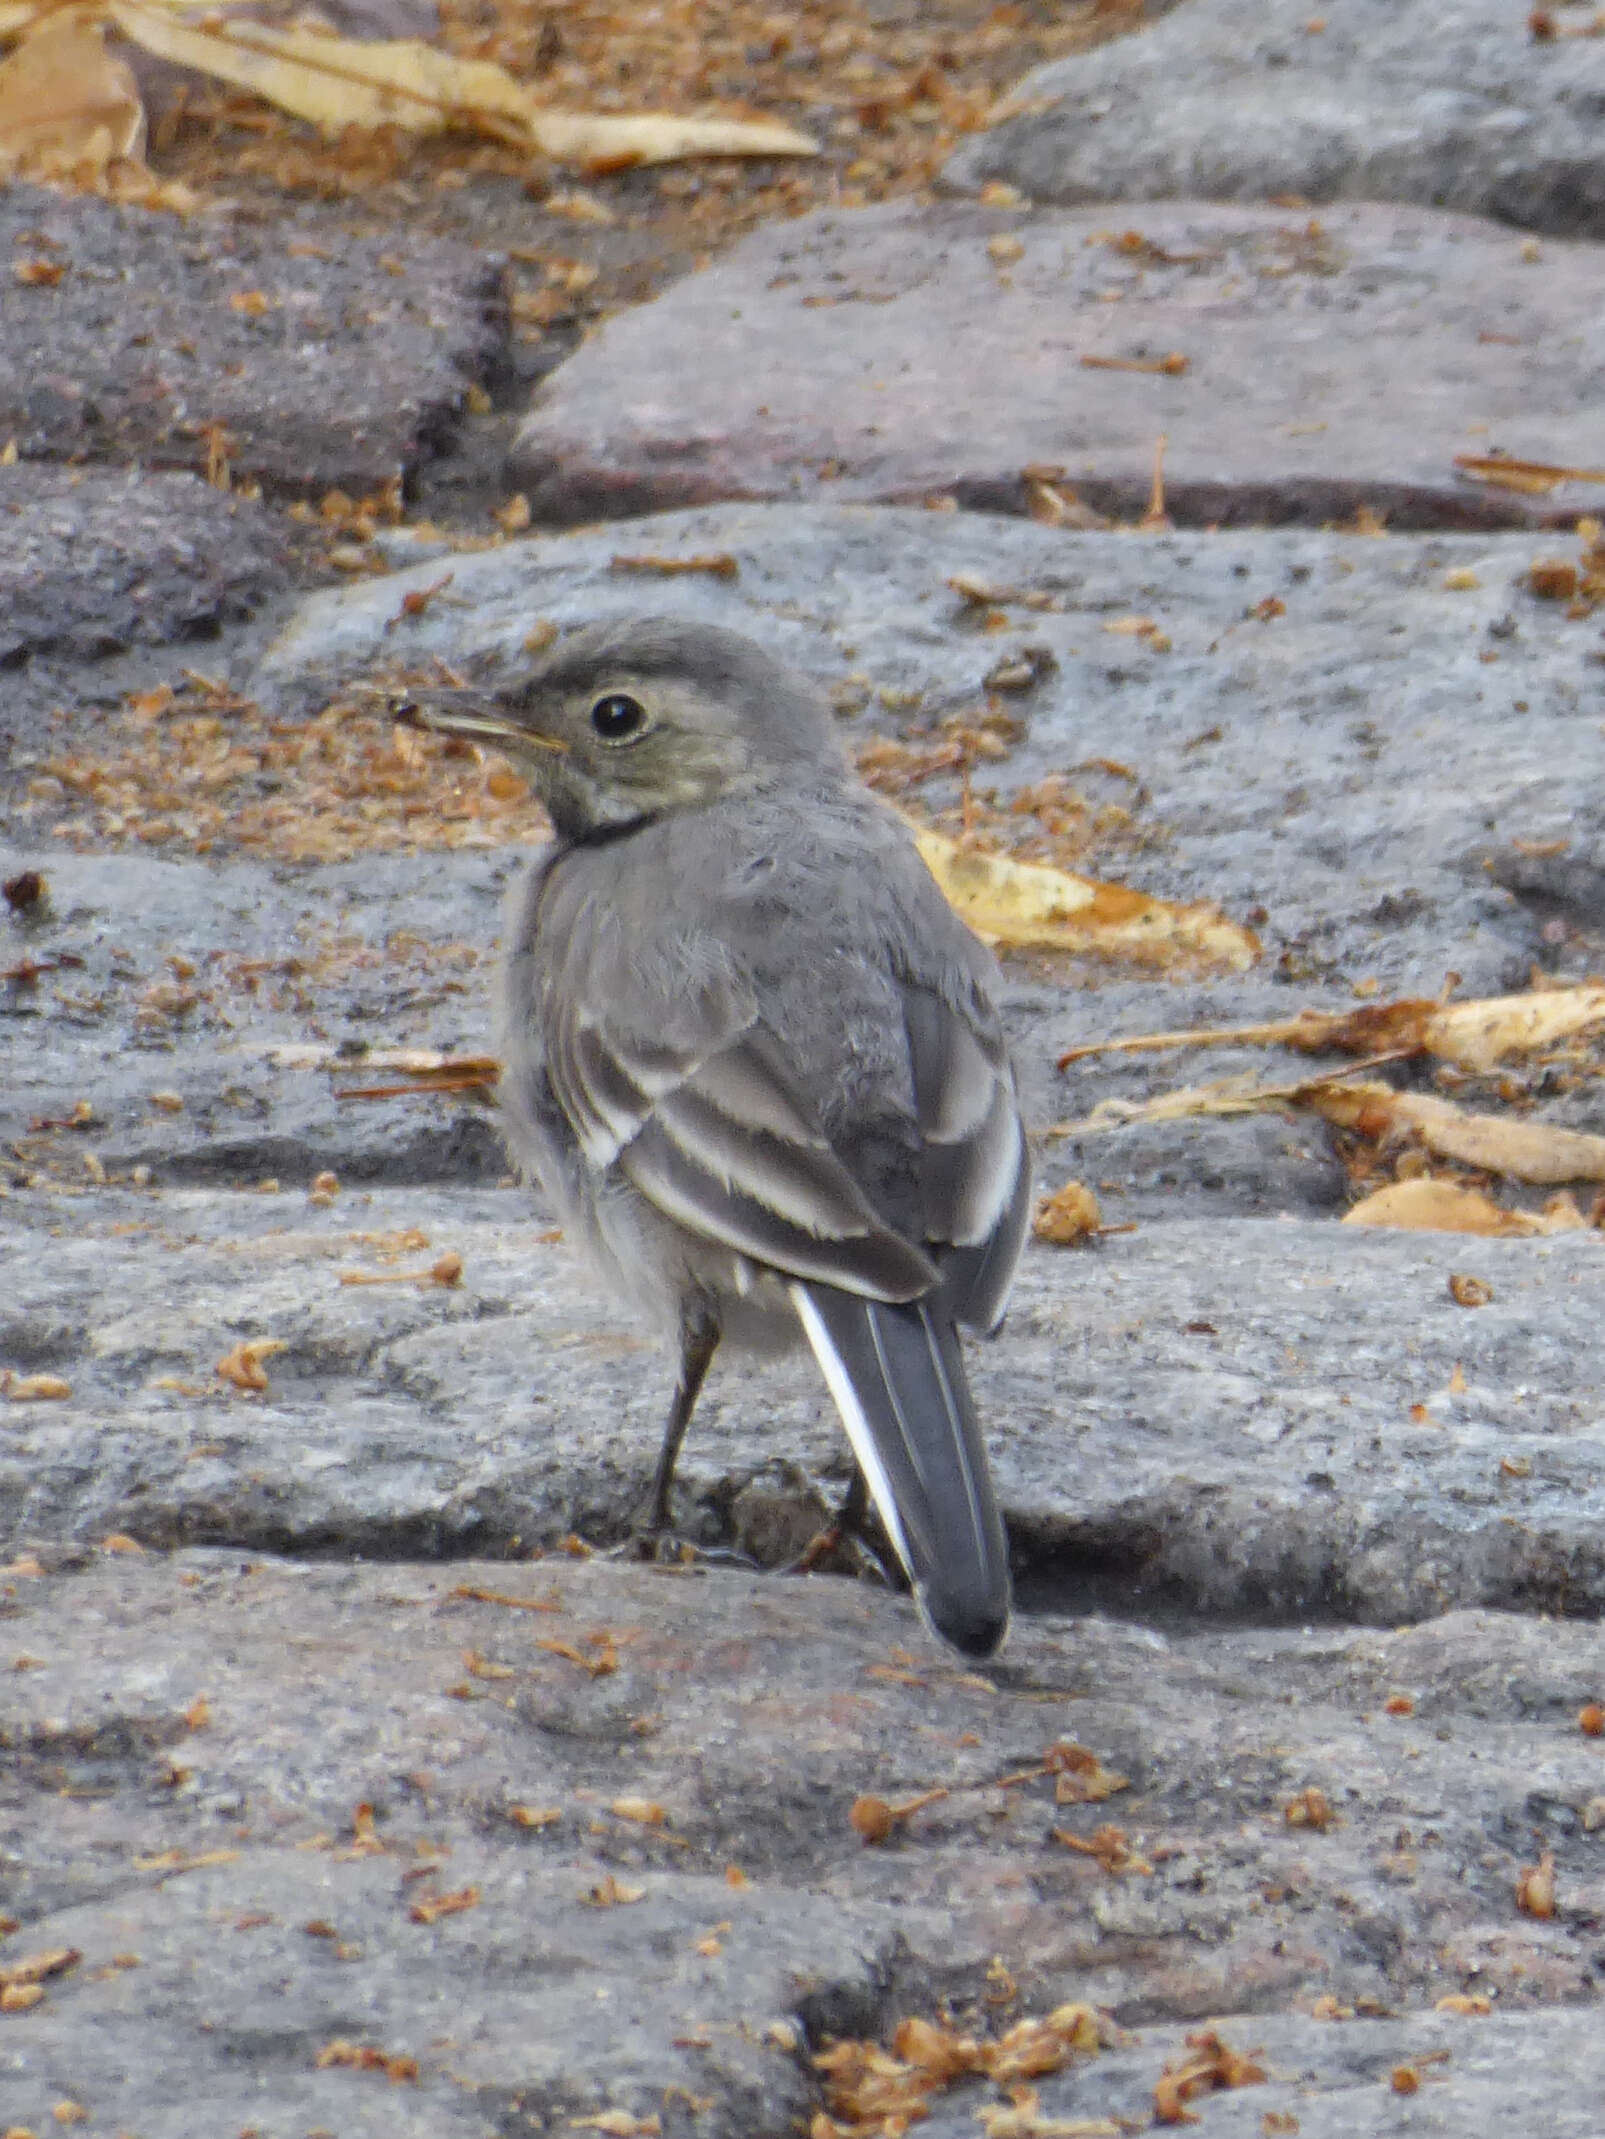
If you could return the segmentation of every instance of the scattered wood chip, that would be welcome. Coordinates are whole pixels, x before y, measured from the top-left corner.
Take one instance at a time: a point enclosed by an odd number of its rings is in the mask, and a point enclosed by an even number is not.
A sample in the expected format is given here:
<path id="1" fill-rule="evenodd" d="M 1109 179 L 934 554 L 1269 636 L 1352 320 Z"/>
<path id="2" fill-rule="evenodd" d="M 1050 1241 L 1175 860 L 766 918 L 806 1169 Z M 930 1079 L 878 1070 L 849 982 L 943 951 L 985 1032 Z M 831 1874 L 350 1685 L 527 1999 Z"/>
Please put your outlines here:
<path id="1" fill-rule="evenodd" d="M 624 1884 L 609 1873 L 600 1882 L 588 1889 L 582 1898 L 586 1905 L 599 1908 L 628 1905 L 642 1901 L 646 1892 L 645 1886 Z"/>
<path id="2" fill-rule="evenodd" d="M 610 570 L 617 572 L 673 576 L 702 574 L 728 580 L 739 577 L 738 560 L 728 552 L 698 554 L 685 557 L 671 557 L 652 554 L 615 554 L 610 561 Z"/>
<path id="3" fill-rule="evenodd" d="M 1322 1833 L 1336 1824 L 1338 1817 L 1323 1791 L 1315 1786 L 1308 1786 L 1287 1801 L 1283 1808 L 1283 1816 L 1287 1825 L 1294 1827 L 1306 1827 Z"/>
<path id="4" fill-rule="evenodd" d="M 82 1960 L 81 1950 L 71 1947 L 59 1947 L 40 1951 L 0 1967 L 0 1986 L 8 1987 L 34 1985 L 71 1970 Z"/>
<path id="5" fill-rule="evenodd" d="M 992 692 L 1022 692 L 1034 688 L 1058 670 L 1059 662 L 1049 647 L 1038 645 L 1022 647 L 1000 659 L 982 678 L 983 688 Z"/>
<path id="6" fill-rule="evenodd" d="M 449 1288 L 460 1283 L 464 1268 L 461 1256 L 454 1251 L 446 1251 L 426 1270 L 399 1271 L 376 1273 L 348 1271 L 339 1274 L 339 1284 L 344 1287 L 372 1286 L 398 1283 L 428 1285 Z"/>
<path id="7" fill-rule="evenodd" d="M 861 2039 L 830 2042 L 813 2058 L 824 2084 L 829 2117 L 813 2125 L 814 2139 L 890 2139 L 929 2114 L 933 2098 L 971 2075 L 983 2075 L 1010 2090 L 1060 2070 L 1075 2056 L 1092 2056 L 1118 2038 L 1107 2018 L 1087 2004 L 1062 2006 L 1044 2018 L 1019 2022 L 996 2041 L 979 2040 L 914 2015 L 898 2023 L 891 2050 Z M 1077 2127 L 1077 2139 L 1120 2128 L 1096 2122 Z M 1048 2139 L 1061 2139 L 1056 2127 L 1048 2127 Z M 1026 2127 L 1018 2126 L 1014 2138 L 1021 2139 Z M 1023 2096 L 1015 2095 L 1014 2108 L 1022 2106 Z"/>
<path id="8" fill-rule="evenodd" d="M 456 1585 L 450 1593 L 454 1598 L 496 1604 L 507 1608 L 559 1614 L 564 1608 L 564 1602 L 555 1589 L 538 1598 L 523 1597 L 474 1585 Z"/>
<path id="9" fill-rule="evenodd" d="M 1062 1741 L 1047 1750 L 1043 1764 L 1055 1777 L 1055 1802 L 1060 1805 L 1100 1802 L 1131 1787 L 1129 1777 L 1106 1768 L 1096 1754 L 1086 1747 L 1067 1741 Z"/>
<path id="10" fill-rule="evenodd" d="M 1167 2065 L 1155 2088 L 1155 2116 L 1158 2123 L 1175 2125 L 1200 2121 L 1185 2105 L 1198 2095 L 1216 2089 L 1232 2089 L 1264 2082 L 1265 2070 L 1254 2058 L 1233 2051 L 1214 2029 L 1205 2029 L 1187 2036 L 1187 2054 Z"/>
<path id="11" fill-rule="evenodd" d="M 423 1924 L 432 1924 L 443 1918 L 471 1910 L 478 1906 L 481 1898 L 479 1886 L 471 1884 L 460 1889 L 436 1896 L 421 1897 L 412 1903 L 409 1912 L 411 1920 Z"/>
<path id="12" fill-rule="evenodd" d="M 1148 1876 L 1153 1873 L 1153 1865 L 1131 1848 L 1128 1838 L 1123 1830 L 1110 1823 L 1098 1827 L 1090 1837 L 1081 1837 L 1059 1827 L 1051 1830 L 1053 1840 L 1071 1851 L 1096 1858 L 1103 1869 L 1109 1873 Z"/>
<path id="13" fill-rule="evenodd" d="M 1070 1181 L 1055 1192 L 1039 1199 L 1033 1218 L 1032 1229 L 1036 1237 L 1060 1246 L 1075 1245 L 1097 1236 L 1104 1230 L 1101 1208 L 1094 1193 L 1080 1181 Z"/>
<path id="14" fill-rule="evenodd" d="M 410 2055 L 391 2053 L 370 2045 L 364 2045 L 336 2037 L 318 2052 L 315 2063 L 317 2069 L 344 2068 L 380 2072 L 394 2083 L 416 2083 L 419 2077 L 418 2060 Z"/>
<path id="15" fill-rule="evenodd" d="M 284 1340 L 268 1339 L 242 1340 L 214 1367 L 215 1376 L 247 1393 L 267 1393 L 270 1383 L 261 1362 L 289 1348 Z"/>
<path id="16" fill-rule="evenodd" d="M 1493 1286 L 1485 1280 L 1465 1273 L 1452 1273 L 1448 1280 L 1448 1292 L 1455 1303 L 1468 1308 L 1477 1308 L 1490 1304 L 1494 1297 Z"/>
<path id="17" fill-rule="evenodd" d="M 1515 1893 L 1517 1907 L 1524 1914 L 1543 1920 L 1552 1919 L 1556 1913 L 1555 1859 L 1552 1852 L 1542 1852 L 1538 1865 L 1524 1868 L 1518 1877 Z"/>
<path id="18" fill-rule="evenodd" d="M 662 1826 L 666 1820 L 665 1808 L 656 1801 L 637 1796 L 623 1796 L 612 1801 L 608 1808 L 615 1817 L 637 1824 L 654 1827 Z"/>
<path id="19" fill-rule="evenodd" d="M 1492 2012 L 1492 2003 L 1490 1998 L 1483 1994 L 1449 1994 L 1437 2000 L 1434 2009 L 1440 2012 L 1461 2016 L 1486 2016 Z"/>
<path id="20" fill-rule="evenodd" d="M 939 1787 L 896 1805 L 874 1795 L 862 1795 L 855 1799 L 849 1810 L 849 1823 L 866 1845 L 878 1845 L 887 1842 L 901 1825 L 926 1806 L 946 1799 L 949 1794 L 947 1788 Z"/>
<path id="21" fill-rule="evenodd" d="M 1495 487 L 1532 495 L 1546 495 L 1564 483 L 1579 482 L 1605 485 L 1605 470 L 1536 461 L 1501 455 L 1455 455 L 1453 464 L 1472 479 Z"/>
<path id="22" fill-rule="evenodd" d="M 1009 2089 L 1009 2107 L 980 2105 L 974 2113 L 987 2139 L 1107 2139 L 1120 2139 L 1127 2127 L 1105 2118 L 1056 2118 L 1041 2111 L 1039 2090 L 1022 2084 Z"/>
<path id="23" fill-rule="evenodd" d="M 572 1643 L 554 1638 L 539 1638 L 533 1645 L 578 1666 L 593 1677 L 602 1677 L 617 1672 L 619 1661 L 617 1647 L 610 1635 L 594 1635 L 589 1637 L 593 1653 L 588 1653 Z"/>
<path id="24" fill-rule="evenodd" d="M 537 1807 L 521 1802 L 513 1802 L 506 1807 L 506 1816 L 512 1824 L 526 1829 L 537 1830 L 557 1824 L 562 1818 L 561 1808 L 551 1807 Z"/>
<path id="25" fill-rule="evenodd" d="M 60 1376 L 46 1373 L 19 1375 L 6 1368 L 0 1371 L 0 1392 L 9 1402 L 64 1401 L 72 1396 L 71 1384 Z"/>
<path id="26" fill-rule="evenodd" d="M 1185 375 L 1190 367 L 1190 359 L 1178 352 L 1171 352 L 1161 357 L 1153 358 L 1124 358 L 1084 354 L 1079 360 L 1083 368 L 1180 376 Z"/>
<path id="27" fill-rule="evenodd" d="M 661 2119 L 655 2112 L 641 2117 L 621 2109 L 614 2109 L 583 2117 L 569 2119 L 569 2129 L 592 2130 L 606 2135 L 606 2139 L 659 2139 L 662 2131 Z"/>
<path id="28" fill-rule="evenodd" d="M 191 1853 L 177 1847 L 145 1856 L 133 1859 L 137 1869 L 176 1875 L 236 1861 L 242 1853 L 235 1849 L 223 1848 Z"/>
<path id="29" fill-rule="evenodd" d="M 514 1678 L 517 1674 L 515 1668 L 492 1661 L 475 1649 L 464 1650 L 464 1666 L 470 1676 L 485 1681 L 496 1681 Z"/>

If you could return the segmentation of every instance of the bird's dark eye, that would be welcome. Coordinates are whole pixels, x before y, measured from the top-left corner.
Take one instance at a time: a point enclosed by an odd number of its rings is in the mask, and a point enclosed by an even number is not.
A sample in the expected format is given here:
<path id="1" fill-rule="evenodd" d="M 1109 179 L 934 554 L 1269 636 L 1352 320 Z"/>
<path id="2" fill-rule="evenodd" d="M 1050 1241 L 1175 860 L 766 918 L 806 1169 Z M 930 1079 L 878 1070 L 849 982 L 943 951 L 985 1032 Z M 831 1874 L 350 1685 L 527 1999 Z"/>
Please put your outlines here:
<path id="1" fill-rule="evenodd" d="M 619 691 L 601 696 L 592 706 L 590 719 L 593 730 L 602 741 L 613 745 L 630 741 L 645 729 L 648 718 L 645 707 L 633 696 Z"/>

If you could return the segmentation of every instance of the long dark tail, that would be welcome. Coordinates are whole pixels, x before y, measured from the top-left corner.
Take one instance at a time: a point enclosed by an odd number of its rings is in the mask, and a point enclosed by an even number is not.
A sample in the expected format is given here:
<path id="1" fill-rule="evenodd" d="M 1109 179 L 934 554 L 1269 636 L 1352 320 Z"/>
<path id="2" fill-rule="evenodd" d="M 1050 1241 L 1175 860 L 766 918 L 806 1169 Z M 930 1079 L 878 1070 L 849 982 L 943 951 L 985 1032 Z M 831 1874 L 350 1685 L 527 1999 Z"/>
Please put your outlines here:
<path id="1" fill-rule="evenodd" d="M 913 1582 L 917 1600 L 936 1633 L 967 1656 L 988 1657 L 997 1650 L 1007 1629 L 1011 1597 L 1006 1539 L 954 1327 L 938 1303 L 885 1304 L 823 1285 L 796 1283 L 791 1293 L 883 1521 Z"/>

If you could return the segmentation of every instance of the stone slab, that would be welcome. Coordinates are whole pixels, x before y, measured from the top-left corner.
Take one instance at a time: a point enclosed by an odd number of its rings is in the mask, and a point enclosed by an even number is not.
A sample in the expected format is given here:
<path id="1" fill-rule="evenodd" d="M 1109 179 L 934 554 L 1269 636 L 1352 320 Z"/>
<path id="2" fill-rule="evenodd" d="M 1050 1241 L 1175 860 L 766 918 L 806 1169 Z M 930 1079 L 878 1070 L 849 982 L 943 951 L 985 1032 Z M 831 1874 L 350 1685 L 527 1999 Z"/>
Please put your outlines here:
<path id="1" fill-rule="evenodd" d="M 1037 199 L 1071 203 L 1196 196 L 1260 200 L 1291 193 L 1322 203 L 1336 199 L 1390 200 L 1485 214 L 1543 233 L 1605 237 L 1605 149 L 1598 124 L 1605 93 L 1605 50 L 1584 10 L 1570 4 L 1530 11 L 1495 0 L 1451 0 L 1433 9 L 1430 26 L 1389 0 L 1352 0 L 1314 12 L 1300 0 L 1191 0 L 1147 31 L 1027 75 L 1005 102 L 1016 113 L 964 144 L 947 167 L 947 183 L 966 189 L 1002 179 Z M 1559 34 L 1535 33 L 1540 16 Z"/>
<path id="2" fill-rule="evenodd" d="M 31 463 L 0 467 L 0 736 L 13 739 L 6 708 L 22 703 L 16 673 L 39 658 L 95 663 L 137 647 L 179 646 L 194 659 L 229 626 L 243 621 L 284 590 L 288 581 L 283 533 L 267 510 L 188 477 Z"/>
<path id="3" fill-rule="evenodd" d="M 1397 1621 L 1477 1603 L 1593 1615 L 1605 1612 L 1604 1414 L 1586 1337 L 1605 1310 L 1605 1249 L 1594 1232 L 1517 1242 L 1357 1230 L 1324 1220 L 1195 1217 L 1174 1212 L 1081 1254 L 1031 1247 L 1002 1340 L 974 1350 L 973 1374 L 1027 1608 Z M 395 1558 L 513 1550 L 570 1533 L 617 1540 L 645 1495 L 670 1389 L 669 1358 L 556 1239 L 539 1207 L 517 1189 L 345 1190 L 326 1208 L 293 1192 L 62 1190 L 13 1193 L 0 1255 L 0 1360 L 16 1372 L 65 1378 L 69 1397 L 0 1408 L 0 1539 L 130 1536 L 159 1547 L 195 1542 Z M 772 1557 L 739 1504 L 748 1487 L 773 1494 L 795 1464 L 836 1490 L 847 1476 L 848 1450 L 807 1356 L 761 1365 L 722 1358 L 682 1460 L 680 1522 L 692 1536 Z M 245 1395 L 215 1371 L 236 1344 L 268 1339 L 268 1394 Z M 1449 1276 L 1462 1271 L 1489 1284 L 1493 1302 L 1471 1314 L 1450 1299 Z M 462 1257 L 460 1284 L 430 1284 L 426 1273 L 444 1252 Z"/>
<path id="4" fill-rule="evenodd" d="M 1600 620 L 1572 619 L 1526 590 L 1527 570 L 1555 539 L 1514 536 L 1367 539 L 1330 533 L 1088 536 L 995 516 L 749 505 L 686 513 L 422 563 L 389 579 L 309 598 L 269 651 L 253 685 L 270 702 L 304 707 L 368 664 L 487 659 L 516 667 L 531 625 L 654 608 L 747 629 L 862 708 L 843 722 L 848 745 L 890 735 L 933 744 L 944 720 L 980 711 L 996 666 L 1039 646 L 1057 663 L 1032 690 L 997 696 L 1022 720 L 1021 740 L 975 780 L 1002 800 L 1052 773 L 1132 814 L 1130 845 L 1089 855 L 1088 866 L 1161 895 L 1215 900 L 1259 929 L 1271 948 L 1257 977 L 1269 1002 L 1374 977 L 1385 991 L 1435 994 L 1451 968 L 1470 994 L 1524 986 L 1533 966 L 1579 977 L 1601 957 L 1598 788 L 1605 766 L 1599 719 Z M 1039 1048 L 1059 1051 L 1113 1016 L 1109 987 L 1089 996 L 1038 993 Z M 617 571 L 619 554 L 680 558 L 729 553 L 735 578 Z M 1538 847 L 1564 837 L 1576 879 L 1533 881 L 1514 841 Z M 1149 1012 L 1166 1024 L 1205 1021 L 1229 999 L 1220 987 Z M 408 593 L 432 587 L 450 569 L 452 598 L 391 629 Z M 1006 595 L 990 617 L 947 584 L 964 574 Z M 1064 1112 L 1057 1082 L 1031 1087 L 1038 1119 Z M 957 795 L 937 777 L 913 791 L 934 809 Z M 1171 643 L 1165 652 L 1131 628 L 1145 617 Z"/>
<path id="5" fill-rule="evenodd" d="M 511 457 L 538 519 L 566 523 L 733 498 L 912 503 L 937 495 L 993 512 L 1026 510 L 1025 468 L 1058 469 L 1086 506 L 1131 520 L 1147 507 L 1157 438 L 1165 436 L 1166 507 L 1180 524 L 1324 523 L 1371 510 L 1397 526 L 1457 527 L 1566 522 L 1605 496 L 1605 355 L 1599 332 L 1598 262 L 1589 247 L 1551 243 L 1533 263 L 1508 229 L 1420 208 L 1342 205 L 1320 213 L 1185 201 L 1066 212 L 897 203 L 764 226 L 713 267 L 609 322 L 539 389 Z M 1455 456 L 1500 454 L 1596 473 L 1538 496 L 1469 479 Z M 1172 17 L 1163 34 L 1183 34 L 1192 7 Z M 1141 37 L 1092 58 L 1143 47 Z"/>
<path id="6" fill-rule="evenodd" d="M 235 1553 L 47 1555 L 0 1578 L 0 1627 L 16 1658 L 0 1733 L 9 1933 L 0 1966 L 63 1947 L 80 1955 L 0 2027 L 0 2117 L 45 2132 L 68 2101 L 106 2129 L 185 2139 L 197 2129 L 487 2138 L 561 2130 L 610 2111 L 659 2120 L 665 2139 L 787 2139 L 820 2102 L 807 2054 L 827 2034 L 887 2035 L 904 2014 L 951 2011 L 984 2033 L 1069 1998 L 1095 2001 L 1126 2031 L 1117 2047 L 1048 2083 L 1060 2113 L 1152 2116 L 1154 2081 L 1201 2019 L 1218 2015 L 1234 2047 L 1263 2050 L 1268 2082 L 1204 2106 L 1211 2128 L 1257 2134 L 1265 2110 L 1294 2111 L 1317 2134 L 1445 2130 L 1396 2118 L 1390 2068 L 1420 2058 L 1425 2111 L 1451 2106 L 1472 2131 L 1480 2105 L 1544 2106 L 1543 2127 L 1580 2138 L 1597 2068 L 1605 1840 L 1587 1821 L 1605 1756 L 1574 1724 L 1600 1668 L 1595 1630 L 1466 1612 L 1408 1632 L 1167 1634 L 1098 1620 L 1029 1622 L 986 1675 L 909 1648 L 906 1607 L 850 1583 L 583 1564 L 337 1567 L 265 1561 Z M 1089 1747 L 1128 1786 L 1103 1803 L 1057 1806 L 1040 1755 L 1061 1738 Z M 847 1818 L 861 1792 L 899 1802 L 941 1791 L 885 1848 L 865 1849 Z M 1114 1821 L 1150 1870 L 1117 1873 L 1059 1843 Z M 1544 1847 L 1555 1857 L 1556 1915 L 1542 1922 L 1517 1912 L 1515 1882 Z M 999 2092 L 970 2086 L 936 2102 L 932 2130 L 970 2133 Z M 416 2063 L 414 2077 L 317 2061 L 337 2041 Z M 1290 1827 L 1285 1805 L 1313 1787 L 1331 1810 L 1327 1827 Z M 1484 2020 L 1431 2011 L 1439 1996 L 1484 1996 Z M 613 1669 L 594 1675 L 573 1660 L 611 1647 Z M 1308 2018 L 1318 1998 L 1369 2018 Z"/>
<path id="7" fill-rule="evenodd" d="M 209 208 L 188 221 L 16 184 L 0 196 L 0 265 L 8 291 L 0 316 L 0 439 L 14 439 L 24 459 L 135 461 L 160 468 L 206 470 L 210 427 L 222 427 L 233 472 L 281 495 L 372 494 L 417 466 L 451 430 L 468 390 L 506 340 L 501 261 L 456 243 L 345 234 L 282 205 L 269 214 Z M 40 279 L 19 279 L 17 269 L 43 270 Z"/>

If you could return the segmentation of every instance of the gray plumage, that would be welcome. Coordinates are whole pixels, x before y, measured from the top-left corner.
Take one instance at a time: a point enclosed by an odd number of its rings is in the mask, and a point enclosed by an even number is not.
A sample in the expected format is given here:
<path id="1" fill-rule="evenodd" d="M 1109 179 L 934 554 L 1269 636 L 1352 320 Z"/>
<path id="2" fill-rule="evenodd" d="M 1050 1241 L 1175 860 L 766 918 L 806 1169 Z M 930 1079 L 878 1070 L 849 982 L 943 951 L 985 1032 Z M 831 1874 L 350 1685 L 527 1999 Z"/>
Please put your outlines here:
<path id="1" fill-rule="evenodd" d="M 737 634 L 669 618 L 597 626 L 568 637 L 517 688 L 432 702 L 423 719 L 508 750 L 530 774 L 553 818 L 558 842 L 519 886 L 510 915 L 502 1001 L 502 1108 L 508 1140 L 623 1297 L 679 1333 L 682 1370 L 660 1460 L 654 1511 L 664 1521 L 675 1454 L 719 1338 L 774 1346 L 804 1332 L 820 1363 L 883 1521 L 935 1630 L 968 1654 L 991 1654 L 1007 1629 L 1008 1554 L 955 1329 L 997 1326 L 1026 1230 L 1031 1180 L 1011 1066 L 992 998 L 994 962 L 946 904 L 904 829 L 847 768 L 821 697 L 800 677 Z"/>

